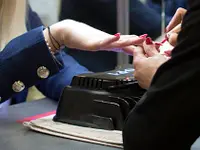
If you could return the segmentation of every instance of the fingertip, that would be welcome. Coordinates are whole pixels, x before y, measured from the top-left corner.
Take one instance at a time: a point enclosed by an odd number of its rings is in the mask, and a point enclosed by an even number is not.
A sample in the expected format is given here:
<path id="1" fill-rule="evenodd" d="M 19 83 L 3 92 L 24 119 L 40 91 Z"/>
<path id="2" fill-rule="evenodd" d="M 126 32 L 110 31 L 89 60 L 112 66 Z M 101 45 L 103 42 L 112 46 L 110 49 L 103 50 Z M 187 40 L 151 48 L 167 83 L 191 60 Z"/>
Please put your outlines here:
<path id="1" fill-rule="evenodd" d="M 143 39 L 145 39 L 148 35 L 149 34 L 145 34 L 138 36 Z"/>
<path id="2" fill-rule="evenodd" d="M 169 24 L 165 29 L 165 33 L 169 32 Z"/>
<path id="3" fill-rule="evenodd" d="M 168 50 L 164 51 L 165 55 L 169 57 L 171 56 L 171 52 L 173 52 L 171 50 Z"/>
<path id="4" fill-rule="evenodd" d="M 159 50 L 160 46 L 162 46 L 162 44 L 157 42 L 156 41 L 155 46 L 157 51 L 160 52 L 160 48 Z"/>
<path id="5" fill-rule="evenodd" d="M 158 48 L 159 50 L 160 45 L 160 43 L 158 47 L 154 42 L 153 44 L 149 44 L 150 42 L 149 41 L 145 41 L 143 46 L 144 48 L 144 52 L 150 57 L 151 57 L 159 53 Z"/>
<path id="6" fill-rule="evenodd" d="M 120 34 L 116 33 L 118 34 L 113 35 L 113 38 L 112 36 L 111 41 L 116 41 L 120 39 Z"/>
<path id="7" fill-rule="evenodd" d="M 119 33 L 114 34 L 115 37 L 120 38 L 121 34 Z"/>
<path id="8" fill-rule="evenodd" d="M 142 45 L 145 40 L 145 38 L 137 38 L 139 39 L 134 39 L 132 42 L 133 45 Z"/>
<path id="9" fill-rule="evenodd" d="M 107 43 L 111 43 L 119 40 L 120 38 L 120 33 L 118 34 L 119 33 L 116 34 L 111 37 L 109 37 L 111 38 L 107 40 Z"/>
<path id="10" fill-rule="evenodd" d="M 169 38 L 169 40 L 168 40 L 171 45 L 174 46 L 175 46 L 177 42 L 178 34 L 174 33 L 172 33 Z"/>
<path id="11" fill-rule="evenodd" d="M 162 46 L 162 43 L 158 42 L 155 42 L 155 45 L 158 46 Z"/>
<path id="12" fill-rule="evenodd" d="M 149 37 L 147 37 L 145 41 L 146 43 L 146 45 L 152 45 L 153 43 L 152 39 Z"/>

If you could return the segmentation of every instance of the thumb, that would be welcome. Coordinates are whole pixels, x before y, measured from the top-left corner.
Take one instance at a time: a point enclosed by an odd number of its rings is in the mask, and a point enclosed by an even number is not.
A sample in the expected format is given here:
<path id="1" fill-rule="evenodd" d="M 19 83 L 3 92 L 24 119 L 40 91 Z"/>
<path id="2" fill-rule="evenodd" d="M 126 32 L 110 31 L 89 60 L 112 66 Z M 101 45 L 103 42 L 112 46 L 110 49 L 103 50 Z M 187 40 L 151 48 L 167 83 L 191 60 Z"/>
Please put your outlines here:
<path id="1" fill-rule="evenodd" d="M 149 37 L 147 38 L 146 38 L 145 42 L 143 44 L 144 50 L 146 54 L 150 57 L 151 57 L 159 53 L 158 50 L 157 50 L 155 45 L 150 37 Z"/>
<path id="2" fill-rule="evenodd" d="M 171 33 L 168 38 L 169 43 L 173 46 L 175 46 L 177 43 L 178 34 L 176 33 Z"/>
<path id="3" fill-rule="evenodd" d="M 140 58 L 146 58 L 143 48 L 139 46 L 138 46 L 134 48 L 133 53 L 134 59 L 140 59 L 138 58 L 142 59 Z"/>

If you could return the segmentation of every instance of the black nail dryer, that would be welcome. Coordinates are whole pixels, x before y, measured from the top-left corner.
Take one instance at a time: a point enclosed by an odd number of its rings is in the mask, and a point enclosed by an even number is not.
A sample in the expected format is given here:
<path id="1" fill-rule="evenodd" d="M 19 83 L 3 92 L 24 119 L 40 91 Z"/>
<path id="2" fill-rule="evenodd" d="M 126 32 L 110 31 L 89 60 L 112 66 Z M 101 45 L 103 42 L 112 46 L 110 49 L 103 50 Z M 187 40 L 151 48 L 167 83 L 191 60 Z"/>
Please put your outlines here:
<path id="1" fill-rule="evenodd" d="M 66 123 L 95 128 L 110 130 L 122 130 L 124 121 L 130 111 L 141 97 L 144 94 L 145 90 L 139 87 L 137 82 L 133 76 L 134 69 L 130 66 L 125 66 L 111 71 L 99 73 L 91 73 L 78 75 L 74 77 L 70 86 L 65 87 L 61 96 L 55 116 L 53 120 L 57 122 L 61 122 Z"/>

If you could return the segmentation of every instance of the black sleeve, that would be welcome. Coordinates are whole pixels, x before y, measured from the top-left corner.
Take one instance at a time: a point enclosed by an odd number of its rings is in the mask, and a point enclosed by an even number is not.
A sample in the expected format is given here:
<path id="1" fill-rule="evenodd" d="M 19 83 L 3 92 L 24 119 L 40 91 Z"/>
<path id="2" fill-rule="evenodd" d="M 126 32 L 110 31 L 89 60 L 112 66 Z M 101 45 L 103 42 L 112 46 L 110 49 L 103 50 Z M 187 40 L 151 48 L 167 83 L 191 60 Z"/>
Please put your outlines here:
<path id="1" fill-rule="evenodd" d="M 151 85 L 147 92 L 129 115 L 124 125 L 123 134 L 124 150 L 189 150 L 191 146 L 200 134 L 200 100 L 199 96 L 200 76 L 200 40 L 199 36 L 200 32 L 200 0 L 189 0 L 189 9 L 183 21 L 182 31 L 179 35 L 178 44 L 173 51 L 172 55 L 172 59 L 167 62 L 160 67 L 155 75 Z"/>

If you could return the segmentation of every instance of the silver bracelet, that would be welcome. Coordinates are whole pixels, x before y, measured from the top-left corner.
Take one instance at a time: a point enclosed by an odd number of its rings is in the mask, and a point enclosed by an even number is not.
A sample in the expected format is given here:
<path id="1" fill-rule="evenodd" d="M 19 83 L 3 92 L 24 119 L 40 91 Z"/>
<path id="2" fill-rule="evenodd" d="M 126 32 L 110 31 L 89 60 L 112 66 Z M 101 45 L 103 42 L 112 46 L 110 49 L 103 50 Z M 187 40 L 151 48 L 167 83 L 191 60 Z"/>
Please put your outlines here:
<path id="1" fill-rule="evenodd" d="M 45 41 L 48 48 L 51 54 L 54 55 L 55 53 L 56 52 L 52 51 L 52 49 L 48 42 L 48 41 L 45 37 Z"/>

